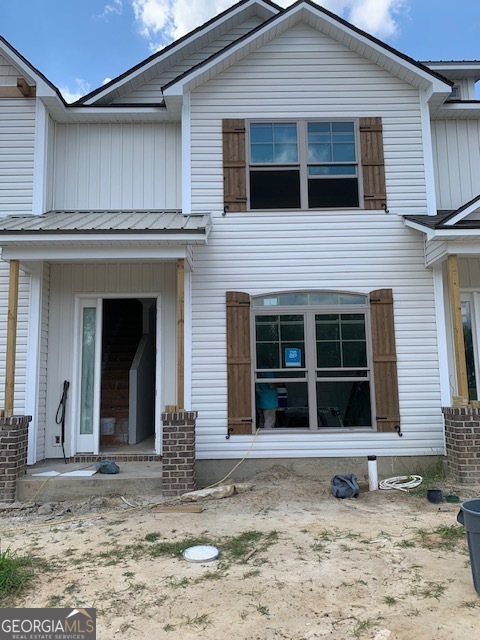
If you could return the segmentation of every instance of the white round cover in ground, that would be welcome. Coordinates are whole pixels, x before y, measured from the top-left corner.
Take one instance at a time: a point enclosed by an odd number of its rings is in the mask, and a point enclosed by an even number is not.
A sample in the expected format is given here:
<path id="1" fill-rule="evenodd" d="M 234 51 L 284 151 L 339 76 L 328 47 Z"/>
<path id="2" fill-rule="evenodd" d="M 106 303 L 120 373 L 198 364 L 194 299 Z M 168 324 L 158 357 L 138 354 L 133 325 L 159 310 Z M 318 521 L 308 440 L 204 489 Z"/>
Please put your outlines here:
<path id="1" fill-rule="evenodd" d="M 191 562 L 203 562 L 215 560 L 219 556 L 219 551 L 216 547 L 209 545 L 198 545 L 191 547 L 187 548 L 183 553 L 184 559 Z"/>

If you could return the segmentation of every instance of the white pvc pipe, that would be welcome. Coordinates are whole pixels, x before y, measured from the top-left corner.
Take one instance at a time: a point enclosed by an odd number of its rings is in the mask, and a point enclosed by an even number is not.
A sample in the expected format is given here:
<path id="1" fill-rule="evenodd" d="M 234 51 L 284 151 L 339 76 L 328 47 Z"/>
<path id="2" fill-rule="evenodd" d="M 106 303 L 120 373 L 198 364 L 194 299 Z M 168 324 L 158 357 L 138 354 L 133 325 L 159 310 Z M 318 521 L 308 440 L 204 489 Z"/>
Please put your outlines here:
<path id="1" fill-rule="evenodd" d="M 373 455 L 368 456 L 368 465 L 369 487 L 370 491 L 378 490 L 378 480 L 377 461 L 377 457 Z"/>

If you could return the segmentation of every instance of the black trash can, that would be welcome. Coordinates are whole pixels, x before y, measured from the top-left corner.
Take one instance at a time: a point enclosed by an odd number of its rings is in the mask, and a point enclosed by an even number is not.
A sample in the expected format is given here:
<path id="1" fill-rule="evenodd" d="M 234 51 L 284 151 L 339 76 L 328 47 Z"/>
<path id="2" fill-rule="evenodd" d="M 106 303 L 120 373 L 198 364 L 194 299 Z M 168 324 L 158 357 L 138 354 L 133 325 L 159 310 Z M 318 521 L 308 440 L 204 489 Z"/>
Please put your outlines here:
<path id="1" fill-rule="evenodd" d="M 475 589 L 480 595 L 480 499 L 469 500 L 461 504 L 461 510 L 457 517 L 457 521 L 464 526 L 466 531 L 471 565 L 472 575 Z"/>

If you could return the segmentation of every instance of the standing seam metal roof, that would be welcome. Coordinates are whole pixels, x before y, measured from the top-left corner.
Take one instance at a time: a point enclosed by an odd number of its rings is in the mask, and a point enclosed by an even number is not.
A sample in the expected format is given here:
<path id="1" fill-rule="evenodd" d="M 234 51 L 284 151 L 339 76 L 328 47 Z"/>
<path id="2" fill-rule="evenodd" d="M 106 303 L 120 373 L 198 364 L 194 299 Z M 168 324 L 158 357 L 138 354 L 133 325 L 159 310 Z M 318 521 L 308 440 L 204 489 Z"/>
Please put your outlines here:
<path id="1" fill-rule="evenodd" d="M 180 210 L 137 210 L 133 211 L 119 210 L 114 211 L 80 210 L 73 211 L 52 211 L 39 216 L 10 216 L 0 219 L 0 233 L 83 233 L 117 233 L 121 232 L 132 233 L 146 232 L 183 233 L 208 231 L 211 222 L 209 214 L 185 215 Z"/>

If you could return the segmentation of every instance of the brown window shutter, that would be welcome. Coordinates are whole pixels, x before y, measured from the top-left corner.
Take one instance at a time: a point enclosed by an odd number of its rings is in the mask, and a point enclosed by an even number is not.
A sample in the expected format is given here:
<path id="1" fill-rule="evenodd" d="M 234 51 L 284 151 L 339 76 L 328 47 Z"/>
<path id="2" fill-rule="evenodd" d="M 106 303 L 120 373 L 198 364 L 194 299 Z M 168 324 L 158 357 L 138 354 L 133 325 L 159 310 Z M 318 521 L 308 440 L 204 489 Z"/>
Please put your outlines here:
<path id="1" fill-rule="evenodd" d="M 386 196 L 385 169 L 384 163 L 383 132 L 382 121 L 380 117 L 372 117 L 368 118 L 360 118 L 359 122 L 364 194 L 364 208 L 369 210 L 384 209 L 387 203 Z"/>
<path id="2" fill-rule="evenodd" d="M 230 434 L 252 434 L 251 370 L 250 319 L 250 295 L 240 292 L 226 292 L 226 303 L 227 323 L 226 328 L 227 350 L 227 377 L 228 399 L 228 429 Z"/>
<path id="3" fill-rule="evenodd" d="M 225 211 L 245 212 L 247 208 L 246 165 L 245 133 L 246 129 L 244 119 L 227 119 L 223 121 L 223 158 L 224 180 L 224 203 Z"/>
<path id="4" fill-rule="evenodd" d="M 394 323 L 393 298 L 391 289 L 382 289 L 370 292 L 372 342 L 373 350 L 373 370 L 375 390 L 377 430 L 381 432 L 391 432 L 400 431 L 400 422 L 397 365 Z"/>

